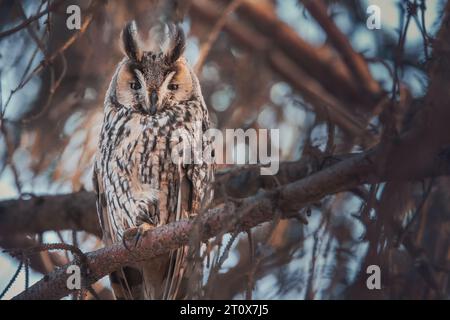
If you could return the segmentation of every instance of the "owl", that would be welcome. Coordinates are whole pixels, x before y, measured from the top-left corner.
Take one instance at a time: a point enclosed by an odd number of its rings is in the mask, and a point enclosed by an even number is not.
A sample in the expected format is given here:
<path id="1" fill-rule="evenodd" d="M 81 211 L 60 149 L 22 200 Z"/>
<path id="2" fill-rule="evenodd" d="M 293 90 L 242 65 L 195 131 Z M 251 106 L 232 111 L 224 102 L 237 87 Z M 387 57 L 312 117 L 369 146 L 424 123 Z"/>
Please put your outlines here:
<path id="1" fill-rule="evenodd" d="M 150 30 L 148 39 L 142 40 L 138 33 L 135 22 L 129 22 L 120 34 L 124 57 L 118 65 L 108 88 L 104 103 L 104 118 L 94 165 L 93 182 L 97 197 L 97 209 L 105 245 L 120 241 L 137 245 L 140 236 L 153 228 L 175 221 L 192 217 L 200 213 L 200 209 L 212 199 L 211 185 L 214 175 L 213 161 L 202 156 L 207 154 L 211 144 L 204 134 L 210 126 L 208 112 L 204 101 L 198 79 L 184 57 L 185 36 L 181 28 L 173 24 L 159 24 Z M 170 253 L 139 264 L 127 266 L 111 274 L 110 279 L 116 299 L 172 299 L 185 297 L 182 288 L 187 276 L 187 247 L 183 247 Z M 196 145 L 198 158 L 188 157 L 184 142 L 191 146 Z"/>

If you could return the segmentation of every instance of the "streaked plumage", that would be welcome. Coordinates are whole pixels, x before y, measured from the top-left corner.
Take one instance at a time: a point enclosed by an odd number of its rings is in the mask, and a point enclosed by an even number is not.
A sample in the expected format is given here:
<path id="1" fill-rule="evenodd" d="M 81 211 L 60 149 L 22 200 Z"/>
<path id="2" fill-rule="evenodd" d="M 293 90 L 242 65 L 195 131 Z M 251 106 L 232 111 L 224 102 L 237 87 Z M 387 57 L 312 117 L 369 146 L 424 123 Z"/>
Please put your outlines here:
<path id="1" fill-rule="evenodd" d="M 198 80 L 182 55 L 184 50 L 185 42 L 183 31 L 176 26 L 164 27 L 158 26 L 152 29 L 147 43 L 140 42 L 134 23 L 129 23 L 121 35 L 126 56 L 118 66 L 106 95 L 104 109 L 104 120 L 99 142 L 99 148 L 94 167 L 94 184 L 98 195 L 97 206 L 105 244 L 120 241 L 130 228 L 139 227 L 151 228 L 198 214 L 202 204 L 212 197 L 210 187 L 213 177 L 213 166 L 200 157 L 200 162 L 191 164 L 176 163 L 172 161 L 171 154 L 180 143 L 181 139 L 196 141 L 202 150 L 209 150 L 209 141 L 201 134 L 209 128 L 208 112 L 202 96 Z M 185 269 L 186 253 L 187 248 L 181 248 L 170 255 L 162 256 L 137 266 L 125 268 L 111 275 L 112 285 L 117 298 L 169 299 L 183 296 L 183 292 L 177 292 Z M 180 138 L 177 133 L 182 128 L 187 135 Z"/>

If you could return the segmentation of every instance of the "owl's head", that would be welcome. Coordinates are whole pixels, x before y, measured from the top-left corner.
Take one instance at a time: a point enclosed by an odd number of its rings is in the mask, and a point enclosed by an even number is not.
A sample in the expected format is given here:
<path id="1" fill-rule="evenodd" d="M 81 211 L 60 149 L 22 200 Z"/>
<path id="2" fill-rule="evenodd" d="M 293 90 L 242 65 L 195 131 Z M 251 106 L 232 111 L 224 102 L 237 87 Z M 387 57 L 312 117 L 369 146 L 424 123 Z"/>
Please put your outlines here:
<path id="1" fill-rule="evenodd" d="M 183 56 L 185 45 L 185 38 L 183 30 L 179 26 L 171 25 L 159 25 L 152 28 L 149 33 L 149 37 L 146 41 L 142 41 L 138 34 L 135 21 L 128 23 L 123 30 L 121 36 L 122 47 L 125 57 L 118 67 L 110 87 L 110 93 L 121 106 L 134 109 L 145 114 L 153 115 L 174 102 L 179 102 L 191 99 L 197 90 L 196 79 L 194 74 Z"/>

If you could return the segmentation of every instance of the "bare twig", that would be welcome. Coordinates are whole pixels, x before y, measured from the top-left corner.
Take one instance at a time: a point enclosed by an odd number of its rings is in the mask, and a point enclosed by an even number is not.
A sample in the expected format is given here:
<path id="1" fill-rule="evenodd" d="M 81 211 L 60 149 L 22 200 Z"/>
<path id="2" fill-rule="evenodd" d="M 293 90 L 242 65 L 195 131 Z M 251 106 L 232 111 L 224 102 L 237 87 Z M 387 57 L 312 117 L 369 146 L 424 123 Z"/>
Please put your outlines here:
<path id="1" fill-rule="evenodd" d="M 19 275 L 23 265 L 23 261 L 21 260 L 17 269 L 15 273 L 11 279 L 8 283 L 4 290 L 2 291 L 0 295 L 0 298 L 1 300 L 4 296 L 9 290 L 16 280 L 18 276 Z"/>
<path id="2" fill-rule="evenodd" d="M 201 47 L 198 60 L 194 68 L 196 74 L 200 75 L 200 72 L 209 53 L 213 45 L 217 39 L 226 22 L 228 16 L 238 8 L 242 1 L 243 0 L 234 0 L 228 4 L 228 5 L 225 9 L 222 15 L 217 21 L 209 34 L 207 39 L 205 43 Z"/>
<path id="3" fill-rule="evenodd" d="M 322 0 L 302 0 L 302 2 L 326 32 L 330 40 L 337 49 L 338 49 L 342 56 L 344 61 L 352 72 L 356 79 L 355 80 L 370 94 L 375 96 L 381 92 L 379 84 L 374 80 L 369 71 L 367 64 L 362 56 L 354 51 L 348 39 L 337 27 L 327 14 L 327 9 Z"/>
<path id="4" fill-rule="evenodd" d="M 51 3 L 46 9 L 28 18 L 18 25 L 10 29 L 0 32 L 0 39 L 11 35 L 23 29 L 33 22 L 35 21 L 46 14 L 50 13 L 56 9 L 62 4 L 63 0 L 56 0 Z"/>

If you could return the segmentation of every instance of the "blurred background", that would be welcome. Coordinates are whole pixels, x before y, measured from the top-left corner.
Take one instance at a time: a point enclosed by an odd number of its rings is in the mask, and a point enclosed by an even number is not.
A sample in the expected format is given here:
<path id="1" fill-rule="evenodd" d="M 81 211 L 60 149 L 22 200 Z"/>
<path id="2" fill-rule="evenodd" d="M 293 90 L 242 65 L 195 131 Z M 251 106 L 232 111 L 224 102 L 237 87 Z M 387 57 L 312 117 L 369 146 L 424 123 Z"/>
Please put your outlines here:
<path id="1" fill-rule="evenodd" d="M 0 0 L 0 95 L 1 117 L 0 148 L 0 199 L 28 199 L 45 194 L 65 194 L 92 189 L 91 177 L 93 160 L 102 119 L 103 99 L 116 65 L 123 58 L 119 46 L 119 33 L 127 21 L 135 18 L 141 31 L 145 30 L 162 15 L 180 22 L 187 35 L 186 57 L 198 74 L 212 121 L 217 128 L 275 128 L 280 130 L 279 148 L 282 161 L 302 161 L 309 162 L 308 173 L 319 170 L 318 158 L 364 151 L 378 143 L 384 128 L 383 111 L 388 103 L 394 103 L 400 111 L 394 115 L 399 132 L 408 126 L 407 118 L 418 107 L 428 88 L 427 63 L 432 56 L 432 40 L 440 26 L 445 1 L 365 0 L 318 1 L 319 5 L 297 0 L 252 0 L 130 1 L 120 0 L 98 1 L 22 1 Z M 220 256 L 228 242 L 233 241 L 228 256 L 212 275 L 205 274 L 205 298 L 304 299 L 433 299 L 448 295 L 448 269 L 450 257 L 450 211 L 448 207 L 448 180 L 441 179 L 410 184 L 401 209 L 391 206 L 367 207 L 367 195 L 373 195 L 381 204 L 394 187 L 387 191 L 384 184 L 362 186 L 361 190 L 330 195 L 303 210 L 309 224 L 294 220 L 281 220 L 275 225 L 268 223 L 253 230 L 257 259 L 249 259 L 247 235 L 225 236 L 216 254 Z M 371 221 L 382 213 L 378 208 L 389 211 L 396 210 L 403 224 L 410 224 L 416 240 L 436 267 L 432 277 L 416 268 L 415 257 L 402 245 L 386 246 L 391 239 L 380 229 L 371 233 Z M 0 247 L 6 249 L 48 242 L 64 242 L 78 245 L 85 252 L 102 247 L 101 239 L 87 232 L 68 230 L 13 236 L 0 235 Z M 29 276 L 23 270 L 2 299 L 9 299 L 23 290 L 26 276 L 33 284 L 56 266 L 66 263 L 73 256 L 60 252 L 44 252 L 30 262 Z M 18 268 L 19 261 L 7 253 L 0 253 L 0 292 L 6 287 Z M 372 264 L 381 265 L 383 290 L 368 291 L 365 286 L 366 266 Z M 81 7 L 81 30 L 68 30 L 66 7 L 75 3 Z M 367 9 L 371 4 L 380 8 L 381 29 L 371 30 L 367 27 Z M 94 285 L 94 289 L 102 299 L 112 298 L 107 278 Z"/>

